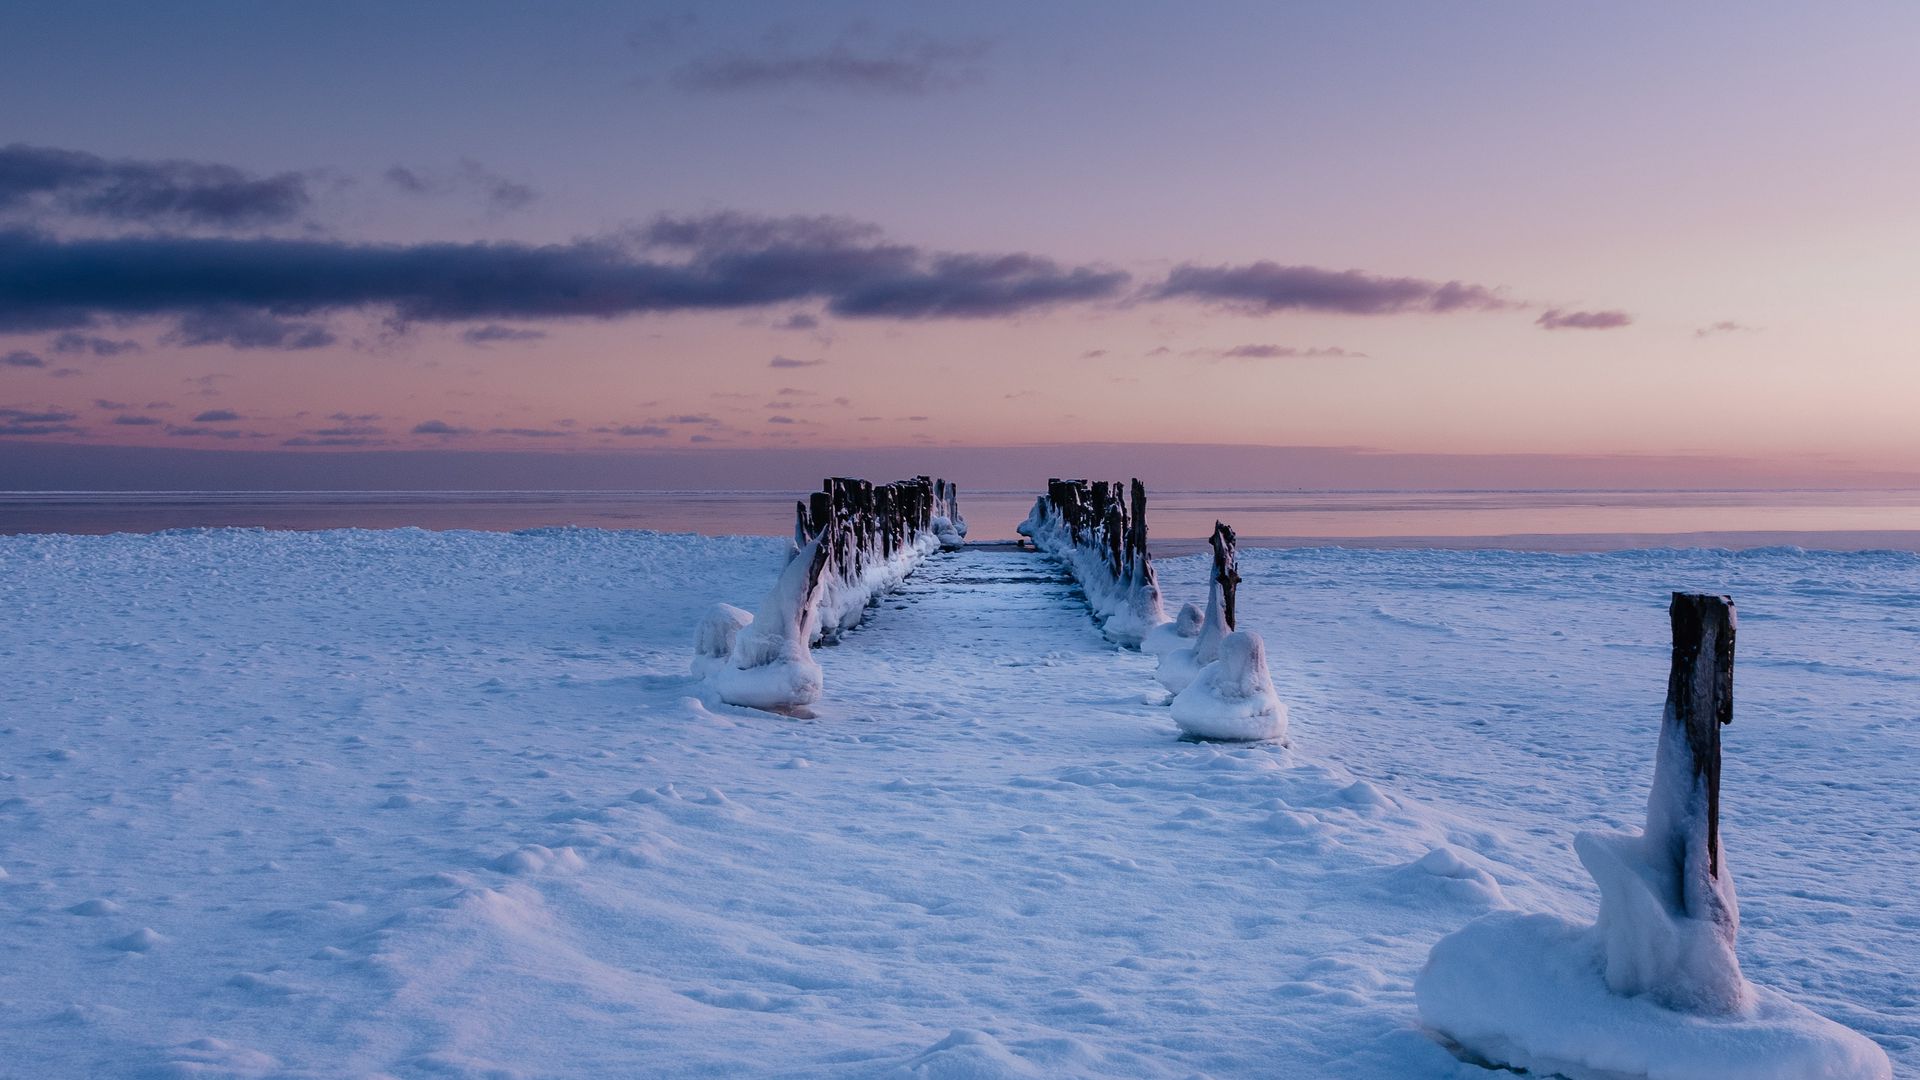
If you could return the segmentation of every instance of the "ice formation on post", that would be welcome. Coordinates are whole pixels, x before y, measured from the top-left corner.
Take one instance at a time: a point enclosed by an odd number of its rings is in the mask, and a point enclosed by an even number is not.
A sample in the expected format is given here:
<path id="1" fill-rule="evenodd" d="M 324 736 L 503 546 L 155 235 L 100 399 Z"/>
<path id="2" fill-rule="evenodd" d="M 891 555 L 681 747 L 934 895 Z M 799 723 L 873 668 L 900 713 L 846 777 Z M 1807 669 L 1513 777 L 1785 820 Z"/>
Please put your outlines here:
<path id="1" fill-rule="evenodd" d="M 1264 643 L 1257 633 L 1246 631 L 1227 634 L 1220 642 L 1217 658 L 1205 666 L 1171 702 L 1172 717 L 1185 735 L 1202 740 L 1239 741 L 1284 740 L 1287 729 L 1287 712 L 1274 690 L 1266 664 Z"/>
<path id="2" fill-rule="evenodd" d="M 959 513 L 957 485 L 936 479 L 934 485 L 935 508 L 930 526 L 942 549 L 956 549 L 964 545 L 968 525 Z"/>
<path id="3" fill-rule="evenodd" d="M 823 538 L 830 554 L 821 590 L 815 640 L 834 641 L 860 621 L 879 596 L 899 585 L 926 556 L 943 547 L 935 526 L 945 482 L 923 476 L 882 486 L 851 478 L 830 478 L 810 497 L 804 521 L 795 527 L 802 539 Z"/>
<path id="4" fill-rule="evenodd" d="M 880 594 L 900 584 L 927 555 L 943 547 L 940 523 L 950 535 L 964 532 L 964 523 L 955 526 L 957 488 L 944 482 L 923 476 L 883 486 L 851 478 L 830 478 L 806 500 L 796 503 L 793 555 L 756 617 L 724 603 L 714 606 L 697 626 L 693 674 L 708 679 L 723 702 L 766 709 L 796 708 L 817 701 L 821 692 L 821 672 L 809 653 L 812 643 L 835 640 L 858 622 Z"/>
<path id="5" fill-rule="evenodd" d="M 1200 626 L 1191 646 L 1173 649 L 1161 654 L 1155 677 L 1169 690 L 1177 694 L 1186 688 L 1204 668 L 1218 658 L 1221 643 L 1235 628 L 1235 602 L 1238 582 L 1236 536 L 1231 528 L 1217 521 L 1209 543 L 1213 552 L 1213 564 L 1209 579 L 1208 601 Z"/>
<path id="6" fill-rule="evenodd" d="M 1205 615 L 1202 608 L 1190 601 L 1182 605 L 1173 620 L 1156 626 L 1144 636 L 1141 645 L 1142 651 L 1161 656 L 1178 649 L 1189 648 L 1200 633 L 1205 621 Z"/>
<path id="7" fill-rule="evenodd" d="M 754 621 L 752 613 L 726 603 L 715 603 L 696 628 L 695 653 L 691 673 L 697 677 L 703 677 L 722 667 L 731 655 L 739 632 Z"/>
<path id="8" fill-rule="evenodd" d="M 1735 613 L 1729 597 L 1675 593 L 1670 610 L 1673 644 L 1668 690 L 1645 829 L 1637 833 L 1581 833 L 1575 849 L 1601 891 L 1598 923 L 1586 927 L 1552 916 L 1496 911 L 1437 943 L 1414 987 L 1422 1020 L 1473 1056 L 1511 1067 L 1587 1080 L 1648 1077 L 1663 1080 L 1876 1080 L 1892 1076 L 1886 1054 L 1871 1041 L 1743 978 L 1735 951 L 1739 911 L 1718 830 L 1721 726 L 1731 722 Z"/>
<path id="9" fill-rule="evenodd" d="M 809 640 L 813 632 L 817 598 L 829 551 L 818 536 L 793 554 L 773 587 L 750 622 L 737 633 L 728 659 L 708 676 L 720 699 L 730 704 L 763 709 L 791 708 L 811 704 L 820 698 L 823 674 L 811 655 Z"/>
<path id="10" fill-rule="evenodd" d="M 1127 489 L 1117 482 L 1053 479 L 1017 531 L 1031 540 L 1037 549 L 1059 560 L 1084 593 L 1096 620 L 1109 640 L 1136 649 L 1149 632 L 1167 621 L 1147 545 L 1145 486 L 1136 477 Z"/>

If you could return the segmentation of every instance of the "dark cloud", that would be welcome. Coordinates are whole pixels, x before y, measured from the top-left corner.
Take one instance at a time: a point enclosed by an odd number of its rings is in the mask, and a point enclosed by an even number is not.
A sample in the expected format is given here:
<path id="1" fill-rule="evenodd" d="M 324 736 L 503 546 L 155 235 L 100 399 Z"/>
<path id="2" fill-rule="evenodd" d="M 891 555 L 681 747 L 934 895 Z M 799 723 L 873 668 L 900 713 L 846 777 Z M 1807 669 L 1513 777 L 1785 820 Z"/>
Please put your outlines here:
<path id="1" fill-rule="evenodd" d="M 114 401 L 108 399 L 98 398 L 92 402 L 95 408 L 107 411 L 127 410 L 133 407 L 130 403 Z"/>
<path id="2" fill-rule="evenodd" d="M 670 429 L 656 424 L 646 424 L 644 425 L 628 425 L 611 429 L 611 433 L 629 437 L 663 437 L 670 434 Z"/>
<path id="3" fill-rule="evenodd" d="M 455 436 L 472 434 L 472 429 L 452 425 L 442 420 L 435 419 L 419 423 L 412 430 L 412 434 L 423 435 L 432 435 Z"/>
<path id="4" fill-rule="evenodd" d="M 163 422 L 155 417 L 140 415 L 124 414 L 115 417 L 111 423 L 121 426 L 155 426 Z"/>
<path id="5" fill-rule="evenodd" d="M 946 41 L 906 34 L 881 41 L 869 33 L 849 32 L 825 47 L 809 51 L 795 50 L 776 45 L 758 52 L 728 51 L 699 58 L 675 72 L 672 81 L 683 90 L 712 93 L 732 93 L 806 88 L 885 96 L 917 96 L 962 86 L 978 78 L 977 64 L 992 49 L 989 41 Z"/>
<path id="6" fill-rule="evenodd" d="M 283 441 L 281 445 L 288 447 L 358 447 L 383 445 L 387 440 L 357 436 L 297 436 Z"/>
<path id="7" fill-rule="evenodd" d="M 168 345 L 181 346 L 225 345 L 237 349 L 267 349 L 294 351 L 326 347 L 335 343 L 336 337 L 323 326 L 315 322 L 284 318 L 268 312 L 230 305 L 223 305 L 185 312 L 180 317 L 176 329 L 163 339 Z"/>
<path id="8" fill-rule="evenodd" d="M 570 433 L 562 430 L 522 428 L 492 428 L 488 434 L 509 436 L 523 438 L 551 438 L 564 437 Z"/>
<path id="9" fill-rule="evenodd" d="M 15 350 L 0 356 L 0 366 L 24 368 L 44 368 L 48 365 L 43 358 L 32 352 L 21 350 Z"/>
<path id="10" fill-rule="evenodd" d="M 1206 356 L 1216 359 L 1231 359 L 1340 358 L 1364 359 L 1368 355 L 1336 346 L 1304 348 L 1271 344 L 1247 344 L 1224 349 L 1195 350 L 1190 355 Z"/>
<path id="11" fill-rule="evenodd" d="M 1392 278 L 1371 275 L 1357 270 L 1335 271 L 1307 266 L 1284 266 L 1268 260 L 1239 266 L 1202 267 L 1189 264 L 1176 267 L 1163 282 L 1149 290 L 1150 299 L 1195 299 L 1261 315 L 1289 309 L 1360 315 L 1378 315 L 1417 312 L 1441 313 L 1465 310 L 1500 310 L 1518 306 L 1483 286 L 1406 277 Z"/>
<path id="12" fill-rule="evenodd" d="M 384 308 L 399 322 L 594 317 L 745 308 L 820 299 L 838 316 L 902 319 L 1014 316 L 1064 303 L 1113 298 L 1129 280 L 1123 271 L 1061 266 L 1041 256 L 938 253 L 881 241 L 871 227 L 829 218 L 761 218 L 724 214 L 697 219 L 664 219 L 624 237 L 548 245 L 501 243 L 360 244 L 310 239 L 145 236 L 63 239 L 28 230 L 0 231 L 0 326 L 27 324 L 43 329 L 80 328 L 101 317 L 196 316 L 180 333 L 182 341 L 246 342 L 242 347 L 310 348 L 331 337 L 323 327 L 293 318 L 346 309 Z M 670 257 L 644 257 L 649 248 Z"/>
<path id="13" fill-rule="evenodd" d="M 64 354 L 86 353 L 99 357 L 110 357 L 141 350 L 141 344 L 132 340 L 119 340 L 68 331 L 60 334 L 53 339 L 49 346 L 52 351 Z"/>
<path id="14" fill-rule="evenodd" d="M 782 415 L 774 415 L 766 418 L 765 422 L 769 424 L 789 425 L 798 423 L 793 417 Z"/>
<path id="15" fill-rule="evenodd" d="M 336 412 L 328 415 L 327 419 L 342 423 L 361 423 L 377 421 L 383 418 L 381 414 L 374 413 L 352 414 L 344 412 Z"/>
<path id="16" fill-rule="evenodd" d="M 799 311 L 790 315 L 783 320 L 775 324 L 774 328 L 782 330 L 812 330 L 819 327 L 820 321 L 813 315 Z"/>
<path id="17" fill-rule="evenodd" d="M 226 165 L 176 160 L 150 161 L 103 158 L 90 153 L 15 143 L 0 148 L 0 212 L 39 211 L 132 224 L 236 228 L 290 222 L 306 209 L 310 201 L 305 178 L 292 172 L 258 178 Z"/>
<path id="18" fill-rule="evenodd" d="M 714 437 L 702 434 L 694 434 L 689 436 L 688 443 L 707 443 L 716 441 Z"/>
<path id="19" fill-rule="evenodd" d="M 1535 320 L 1535 325 L 1547 330 L 1572 329 L 1612 329 L 1630 325 L 1633 319 L 1627 312 L 1615 310 L 1593 311 L 1571 311 L 1555 308 L 1544 312 Z"/>
<path id="20" fill-rule="evenodd" d="M 769 362 L 769 367 L 779 369 L 791 369 L 811 367 L 824 365 L 828 362 L 823 359 L 804 360 L 775 355 Z"/>
<path id="21" fill-rule="evenodd" d="M 193 417 L 193 423 L 205 423 L 232 422 L 244 419 L 239 413 L 227 409 L 216 409 L 202 412 Z"/>
<path id="22" fill-rule="evenodd" d="M 242 439 L 258 439 L 267 437 L 264 433 L 238 430 L 230 428 L 217 428 L 201 426 L 179 426 L 169 425 L 166 430 L 166 435 L 174 437 L 208 437 L 230 441 Z"/>
<path id="23" fill-rule="evenodd" d="M 1102 358 L 1108 355 L 1108 350 L 1104 349 L 1088 350 L 1080 354 L 1080 359 L 1095 359 Z"/>
<path id="24" fill-rule="evenodd" d="M 306 433 L 311 436 L 334 439 L 349 438 L 361 438 L 385 434 L 385 429 L 375 426 L 352 424 L 341 425 L 341 426 L 311 430 Z"/>
<path id="25" fill-rule="evenodd" d="M 1732 321 L 1720 321 L 1695 330 L 1695 338 L 1704 338 L 1724 333 L 1730 333 L 1753 332 L 1756 328 Z"/>
<path id="26" fill-rule="evenodd" d="M 717 418 L 708 414 L 680 414 L 659 418 L 654 422 L 667 424 L 686 425 L 719 426 L 722 422 Z"/>
<path id="27" fill-rule="evenodd" d="M 532 329 L 510 327 L 498 324 L 488 324 L 467 329 L 461 335 L 462 340 L 471 345 L 480 346 L 504 342 L 526 342 L 544 339 L 548 336 L 546 332 Z"/>
<path id="28" fill-rule="evenodd" d="M 57 409 L 33 409 L 14 407 L 0 407 L 0 436 L 28 437 L 80 433 L 84 430 L 70 423 L 77 418 L 75 414 Z"/>

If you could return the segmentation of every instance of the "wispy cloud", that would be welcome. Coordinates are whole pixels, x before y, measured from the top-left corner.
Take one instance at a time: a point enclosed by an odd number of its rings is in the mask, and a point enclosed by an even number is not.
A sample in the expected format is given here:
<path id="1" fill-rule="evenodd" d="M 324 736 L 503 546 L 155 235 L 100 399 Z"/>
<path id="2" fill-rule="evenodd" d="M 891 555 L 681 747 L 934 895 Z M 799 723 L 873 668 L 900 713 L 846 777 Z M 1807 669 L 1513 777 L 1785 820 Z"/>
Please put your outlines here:
<path id="1" fill-rule="evenodd" d="M 1236 266 L 1180 265 L 1147 293 L 1150 299 L 1190 299 L 1257 314 L 1297 310 L 1359 315 L 1383 315 L 1416 312 L 1437 313 L 1502 310 L 1518 306 L 1489 287 L 1455 281 L 1442 282 L 1410 277 L 1383 277 L 1356 270 L 1335 271 L 1314 267 L 1260 261 Z"/>
<path id="2" fill-rule="evenodd" d="M 824 359 L 799 359 L 776 355 L 769 362 L 768 366 L 777 369 L 791 369 L 821 366 L 828 362 Z"/>
<path id="3" fill-rule="evenodd" d="M 57 335 L 48 346 L 52 351 L 64 354 L 90 354 L 97 357 L 111 357 L 142 350 L 137 340 L 115 339 L 69 331 Z"/>
<path id="4" fill-rule="evenodd" d="M 1620 310 L 1576 311 L 1553 308 L 1542 313 L 1535 321 L 1535 325 L 1546 330 L 1576 329 L 1599 330 L 1620 328 L 1632 324 L 1631 314 Z"/>
<path id="5" fill-rule="evenodd" d="M 538 192 L 530 184 L 505 178 L 471 159 L 463 159 L 455 170 L 436 170 L 395 165 L 384 171 L 383 178 L 390 186 L 405 194 L 419 196 L 435 196 L 467 191 L 477 192 L 491 212 L 503 213 L 524 208 L 538 198 Z"/>
<path id="6" fill-rule="evenodd" d="M 511 342 L 522 343 L 544 339 L 549 335 L 544 331 L 534 329 L 510 327 L 497 324 L 487 324 L 482 326 L 470 328 L 462 332 L 461 339 L 468 344 L 483 347 L 490 344 Z"/>
<path id="7" fill-rule="evenodd" d="M 187 311 L 180 316 L 176 329 L 164 337 L 165 344 L 185 347 L 224 345 L 235 349 L 296 351 L 328 347 L 337 340 L 334 334 L 317 322 L 284 318 L 271 313 L 230 304 L 223 304 Z"/>
<path id="8" fill-rule="evenodd" d="M 13 407 L 0 407 L 0 436 L 17 437 L 31 437 L 81 433 L 83 429 L 71 423 L 78 417 L 74 414 L 58 408 L 44 409 Z"/>
<path id="9" fill-rule="evenodd" d="M 882 96 L 919 96 L 963 86 L 980 78 L 979 64 L 992 49 L 990 40 L 948 40 L 907 33 L 884 38 L 855 28 L 820 48 L 795 48 L 777 39 L 756 50 L 729 50 L 700 57 L 678 69 L 671 78 L 674 85 L 686 91 L 706 93 L 740 93 L 804 89 Z"/>
<path id="10" fill-rule="evenodd" d="M 417 424 L 411 429 L 413 434 L 420 435 L 459 436 L 469 435 L 473 433 L 472 429 L 453 425 L 439 419 L 432 419 Z"/>
<path id="11" fill-rule="evenodd" d="M 1734 333 L 1755 332 L 1757 328 L 1732 321 L 1719 321 L 1695 330 L 1694 334 L 1695 338 L 1705 338 L 1721 334 Z"/>
<path id="12" fill-rule="evenodd" d="M 1330 358 L 1359 359 L 1368 358 L 1367 354 L 1337 346 L 1321 347 L 1299 347 L 1274 344 L 1246 344 L 1227 348 L 1189 350 L 1188 355 L 1205 357 L 1217 360 L 1302 359 Z"/>

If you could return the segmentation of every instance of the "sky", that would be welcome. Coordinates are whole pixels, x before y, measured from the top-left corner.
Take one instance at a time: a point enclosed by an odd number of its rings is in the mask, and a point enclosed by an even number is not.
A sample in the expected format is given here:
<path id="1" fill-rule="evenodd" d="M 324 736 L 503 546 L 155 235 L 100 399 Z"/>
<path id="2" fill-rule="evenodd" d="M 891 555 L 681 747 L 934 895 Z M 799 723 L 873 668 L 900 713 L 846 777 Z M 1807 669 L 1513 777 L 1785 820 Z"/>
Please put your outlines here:
<path id="1" fill-rule="evenodd" d="M 1152 477 L 1156 461 L 1236 487 L 1920 485 L 1920 64 L 1920 5 L 1400 3 L 1026 4 L 119 4 L 24 1 L 0 11 L 0 483 L 21 487 L 324 483 L 329 470 L 398 485 L 564 484 L 586 465 L 624 486 L 757 486 L 793 462 L 1027 461 L 1038 479 L 1083 459 Z"/>

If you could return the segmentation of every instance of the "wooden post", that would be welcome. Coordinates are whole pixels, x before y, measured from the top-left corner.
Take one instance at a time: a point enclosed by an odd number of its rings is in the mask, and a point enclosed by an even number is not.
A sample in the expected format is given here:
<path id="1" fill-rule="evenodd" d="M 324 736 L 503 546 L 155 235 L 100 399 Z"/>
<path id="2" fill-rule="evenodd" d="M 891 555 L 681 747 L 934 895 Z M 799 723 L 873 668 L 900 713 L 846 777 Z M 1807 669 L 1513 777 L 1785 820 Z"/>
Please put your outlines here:
<path id="1" fill-rule="evenodd" d="M 1237 628 L 1235 606 L 1237 585 L 1241 579 L 1237 571 L 1237 554 L 1235 533 L 1230 527 L 1217 520 L 1210 541 L 1214 556 L 1213 565 L 1214 578 L 1221 586 L 1223 615 L 1229 631 Z"/>
<path id="2" fill-rule="evenodd" d="M 1736 624 L 1733 600 L 1723 595 L 1675 593 L 1671 603 L 1672 655 L 1664 723 L 1672 728 L 1663 738 L 1663 745 L 1684 745 L 1691 758 L 1689 775 L 1697 782 L 1703 779 L 1706 793 L 1707 843 L 1710 876 L 1719 878 L 1718 810 L 1721 760 L 1720 727 L 1733 721 L 1733 669 Z M 1684 735 L 1684 741 L 1673 739 L 1672 735 Z"/>
<path id="3" fill-rule="evenodd" d="M 1130 487 L 1131 507 L 1131 518 L 1130 545 L 1136 565 L 1144 565 L 1147 558 L 1147 533 L 1146 514 L 1147 498 L 1144 484 L 1137 478 L 1132 478 Z"/>

